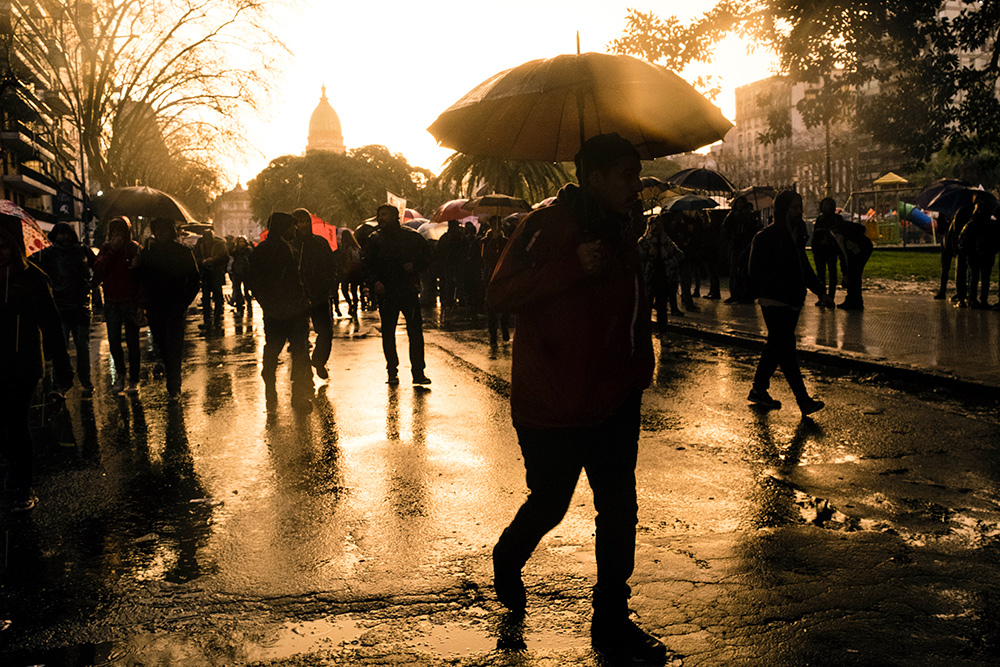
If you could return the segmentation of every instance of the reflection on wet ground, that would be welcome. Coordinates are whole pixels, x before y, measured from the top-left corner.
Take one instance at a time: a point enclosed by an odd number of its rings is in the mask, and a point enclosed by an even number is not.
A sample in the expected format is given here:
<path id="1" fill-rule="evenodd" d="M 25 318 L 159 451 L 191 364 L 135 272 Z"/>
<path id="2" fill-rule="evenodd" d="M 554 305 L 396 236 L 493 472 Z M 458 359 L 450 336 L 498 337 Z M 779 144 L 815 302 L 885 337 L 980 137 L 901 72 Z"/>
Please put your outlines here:
<path id="1" fill-rule="evenodd" d="M 489 553 L 493 543 L 524 497 L 523 471 L 508 412 L 509 345 L 492 352 L 479 331 L 427 332 L 430 388 L 386 385 L 380 344 L 370 315 L 356 323 L 339 321 L 328 382 L 317 382 L 314 410 L 304 415 L 288 406 L 288 362 L 278 368 L 280 401 L 269 412 L 259 376 L 260 323 L 229 323 L 223 339 L 189 339 L 182 402 L 169 405 L 150 359 L 139 396 L 111 396 L 103 385 L 92 403 L 71 399 L 47 425 L 39 451 L 39 508 L 29 517 L 3 516 L 6 553 L 0 577 L 0 600 L 12 625 L 0 633 L 0 655 L 27 664 L 197 665 L 288 664 L 311 654 L 335 664 L 367 664 L 394 656 L 414 664 L 595 665 L 587 640 L 590 588 L 594 579 L 592 499 L 586 483 L 579 486 L 566 519 L 545 540 L 525 570 L 531 608 L 525 620 L 505 618 L 492 596 Z M 755 412 L 744 402 L 756 355 L 674 337 L 658 344 L 654 384 L 644 397 L 639 469 L 640 521 L 634 605 L 645 625 L 662 636 L 693 665 L 735 665 L 748 656 L 775 665 L 821 664 L 823 642 L 834 642 L 838 664 L 873 664 L 879 641 L 864 633 L 854 649 L 844 635 L 861 618 L 883 631 L 909 619 L 946 646 L 985 627 L 955 611 L 962 599 L 992 619 L 977 577 L 953 581 L 956 572 L 996 573 L 988 555 L 1000 534 L 999 463 L 1000 426 L 991 410 L 960 411 L 953 401 L 925 401 L 848 374 L 806 369 L 807 381 L 830 405 L 811 420 L 789 411 Z M 929 598 L 927 617 L 909 618 L 890 604 L 894 594 L 909 602 Z M 878 601 L 856 614 L 852 594 Z M 913 664 L 914 649 L 904 649 L 900 664 Z M 780 378 L 773 391 L 791 404 Z"/>

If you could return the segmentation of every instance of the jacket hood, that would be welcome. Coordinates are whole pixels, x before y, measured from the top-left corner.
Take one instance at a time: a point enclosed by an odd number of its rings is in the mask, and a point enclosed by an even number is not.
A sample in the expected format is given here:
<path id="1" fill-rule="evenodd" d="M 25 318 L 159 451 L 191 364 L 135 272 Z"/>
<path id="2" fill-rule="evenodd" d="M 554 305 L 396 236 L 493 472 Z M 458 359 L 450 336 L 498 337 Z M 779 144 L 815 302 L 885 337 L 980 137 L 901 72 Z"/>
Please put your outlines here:
<path id="1" fill-rule="evenodd" d="M 0 237 L 9 245 L 15 249 L 14 262 L 19 265 L 19 268 L 23 268 L 27 263 L 21 220 L 15 216 L 4 214 L 0 214 Z"/>
<path id="2" fill-rule="evenodd" d="M 54 225 L 53 229 L 49 232 L 48 237 L 54 247 L 59 245 L 56 241 L 57 236 L 64 231 L 68 232 L 72 237 L 71 246 L 79 243 L 79 237 L 74 227 L 66 222 L 59 222 Z"/>

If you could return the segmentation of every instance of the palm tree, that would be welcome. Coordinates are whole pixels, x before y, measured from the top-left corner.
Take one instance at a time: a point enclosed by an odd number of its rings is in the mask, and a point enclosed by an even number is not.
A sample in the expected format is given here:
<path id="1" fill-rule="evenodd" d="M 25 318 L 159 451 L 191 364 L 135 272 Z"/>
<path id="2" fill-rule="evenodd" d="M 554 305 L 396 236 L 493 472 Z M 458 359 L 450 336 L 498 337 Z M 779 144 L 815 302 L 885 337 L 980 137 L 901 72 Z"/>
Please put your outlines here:
<path id="1" fill-rule="evenodd" d="M 445 162 L 445 167 L 438 177 L 438 182 L 442 188 L 463 196 L 471 196 L 484 182 L 491 191 L 519 197 L 530 202 L 537 202 L 553 194 L 571 178 L 562 164 L 537 161 L 506 160 L 500 158 L 471 155 L 455 152 Z"/>

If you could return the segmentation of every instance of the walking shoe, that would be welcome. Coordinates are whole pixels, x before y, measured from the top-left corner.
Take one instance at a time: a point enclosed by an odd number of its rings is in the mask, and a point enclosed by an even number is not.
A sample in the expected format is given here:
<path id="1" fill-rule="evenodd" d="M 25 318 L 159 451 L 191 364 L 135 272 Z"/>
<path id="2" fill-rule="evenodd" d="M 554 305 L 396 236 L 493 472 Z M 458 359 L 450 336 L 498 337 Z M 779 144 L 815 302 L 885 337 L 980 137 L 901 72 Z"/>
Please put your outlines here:
<path id="1" fill-rule="evenodd" d="M 747 400 L 756 405 L 766 409 L 781 409 L 781 402 L 771 397 L 766 390 L 761 390 L 754 388 L 752 388 L 749 393 Z"/>
<path id="2" fill-rule="evenodd" d="M 664 665 L 667 657 L 667 647 L 655 637 L 645 632 L 626 616 L 615 615 L 611 617 L 595 612 L 592 620 L 591 631 L 592 648 L 606 660 L 615 664 Z"/>
<path id="3" fill-rule="evenodd" d="M 37 496 L 30 490 L 19 492 L 16 497 L 11 510 L 13 512 L 25 512 L 34 509 L 38 502 Z"/>
<path id="4" fill-rule="evenodd" d="M 325 365 L 315 365 L 316 374 L 319 378 L 326 381 L 329 377 L 328 371 Z"/>
<path id="5" fill-rule="evenodd" d="M 413 378 L 413 385 L 427 385 L 431 384 L 431 380 L 426 376 L 422 374 L 420 375 L 415 375 Z"/>
<path id="6" fill-rule="evenodd" d="M 494 547 L 492 556 L 494 577 L 494 588 L 498 601 L 512 611 L 523 611 L 526 607 L 526 591 L 521 576 L 521 572 L 512 565 L 505 562 L 503 557 L 498 554 L 497 547 Z"/>
<path id="7" fill-rule="evenodd" d="M 805 416 L 817 412 L 825 407 L 825 402 L 810 397 L 805 400 L 798 403 L 800 409 L 803 416 Z"/>

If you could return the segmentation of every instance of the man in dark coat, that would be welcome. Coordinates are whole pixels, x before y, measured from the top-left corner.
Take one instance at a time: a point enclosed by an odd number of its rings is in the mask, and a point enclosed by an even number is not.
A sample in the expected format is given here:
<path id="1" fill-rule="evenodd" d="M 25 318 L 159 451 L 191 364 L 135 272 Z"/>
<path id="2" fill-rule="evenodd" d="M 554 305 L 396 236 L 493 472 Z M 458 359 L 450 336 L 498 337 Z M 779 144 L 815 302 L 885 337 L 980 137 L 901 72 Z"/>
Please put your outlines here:
<path id="1" fill-rule="evenodd" d="M 250 289 L 263 311 L 265 338 L 262 362 L 262 375 L 267 403 L 272 406 L 277 399 L 276 374 L 279 357 L 287 342 L 291 358 L 292 404 L 296 409 L 311 410 L 313 394 L 312 375 L 309 364 L 308 344 L 310 303 L 299 269 L 299 258 L 292 244 L 295 236 L 296 220 L 291 214 L 276 211 L 269 217 L 267 238 L 258 245 L 250 256 L 246 279 Z"/>
<path id="2" fill-rule="evenodd" d="M 431 383 L 425 374 L 425 368 L 421 305 L 419 299 L 420 272 L 428 268 L 431 258 L 430 248 L 426 240 L 416 231 L 400 225 L 398 208 L 383 203 L 377 210 L 378 230 L 369 239 L 364 250 L 364 270 L 367 288 L 377 298 L 381 324 L 381 334 L 389 385 L 398 385 L 398 355 L 396 349 L 395 332 L 400 314 L 404 316 L 409 344 L 409 355 L 413 383 L 423 385 Z"/>
<path id="3" fill-rule="evenodd" d="M 0 213 L 0 357 L 0 454 L 9 462 L 5 486 L 14 492 L 13 512 L 32 510 L 38 501 L 32 489 L 33 447 L 29 424 L 29 410 L 38 382 L 42 378 L 45 358 L 52 360 L 57 390 L 64 391 L 73 385 L 73 371 L 67 351 L 59 314 L 45 274 L 25 257 L 21 219 Z"/>
<path id="4" fill-rule="evenodd" d="M 55 225 L 49 234 L 52 245 L 32 255 L 31 260 L 48 276 L 62 325 L 67 346 L 72 336 L 76 354 L 76 372 L 81 384 L 82 394 L 86 399 L 92 395 L 90 348 L 91 302 L 93 270 L 96 258 L 93 252 L 81 243 L 75 229 L 67 223 L 61 222 Z"/>
<path id="5" fill-rule="evenodd" d="M 181 375 L 187 309 L 197 295 L 201 282 L 199 268 L 192 250 L 176 240 L 177 234 L 174 220 L 159 218 L 152 222 L 153 239 L 148 247 L 140 252 L 133 264 L 133 269 L 143 289 L 143 297 L 149 327 L 165 368 L 167 392 L 171 403 L 179 400 L 182 380 Z"/>
<path id="6" fill-rule="evenodd" d="M 312 216 L 307 209 L 298 208 L 292 214 L 296 221 L 296 233 L 292 244 L 298 256 L 300 273 L 310 304 L 309 315 L 316 338 L 311 361 L 318 377 L 325 380 L 329 377 L 326 366 L 332 348 L 333 330 L 330 296 L 337 288 L 335 257 L 328 241 L 312 232 Z"/>
<path id="7" fill-rule="evenodd" d="M 194 254 L 199 266 L 201 280 L 203 323 L 200 327 L 207 337 L 221 329 L 224 310 L 224 302 L 223 289 L 229 256 L 225 240 L 214 237 L 214 231 L 207 228 L 195 245 Z"/>
<path id="8" fill-rule="evenodd" d="M 486 293 L 491 308 L 518 314 L 512 359 L 511 412 L 525 466 L 529 495 L 493 550 L 494 586 L 500 603 L 514 610 L 524 610 L 527 598 L 520 571 L 544 535 L 563 520 L 582 469 L 586 471 L 597 509 L 596 528 L 597 582 L 593 591 L 592 643 L 595 649 L 613 662 L 643 661 L 664 664 L 667 648 L 637 626 L 629 619 L 630 577 L 634 568 L 637 503 L 635 475 L 639 438 L 641 393 L 651 380 L 654 364 L 649 306 L 645 296 L 631 211 L 640 191 L 640 155 L 630 143 L 617 134 L 605 134 L 586 141 L 575 159 L 581 186 L 570 184 L 561 189 L 555 203 L 526 216 L 506 246 Z"/>

